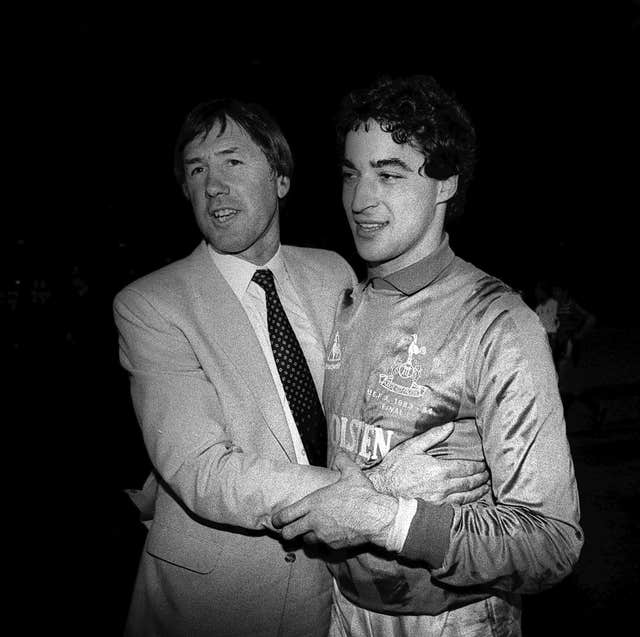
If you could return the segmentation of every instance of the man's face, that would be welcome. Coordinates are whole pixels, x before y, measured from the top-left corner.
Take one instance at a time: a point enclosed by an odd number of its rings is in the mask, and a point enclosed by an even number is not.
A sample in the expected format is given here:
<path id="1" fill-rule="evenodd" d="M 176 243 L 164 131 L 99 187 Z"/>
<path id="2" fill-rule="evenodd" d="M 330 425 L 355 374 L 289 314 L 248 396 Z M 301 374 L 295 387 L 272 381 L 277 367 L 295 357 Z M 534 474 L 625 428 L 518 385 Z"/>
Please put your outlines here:
<path id="1" fill-rule="evenodd" d="M 367 132 L 364 126 L 348 133 L 345 142 L 343 173 L 343 203 L 359 254 L 369 265 L 379 267 L 379 274 L 388 274 L 414 263 L 435 250 L 441 242 L 446 201 L 455 191 L 456 177 L 441 181 L 430 178 L 419 172 L 425 158 L 422 154 L 407 144 L 400 145 L 393 141 L 391 134 L 384 132 L 376 122 L 370 121 Z"/>
<path id="2" fill-rule="evenodd" d="M 279 199 L 286 195 L 289 188 L 289 178 L 274 174 L 262 150 L 256 145 L 245 131 L 232 120 L 228 119 L 224 133 L 219 136 L 220 126 L 216 124 L 205 138 L 196 138 L 185 147 L 183 155 L 185 172 L 184 192 L 192 205 L 199 228 L 210 245 L 219 253 L 233 254 L 260 266 L 274 255 L 279 244 Z"/>

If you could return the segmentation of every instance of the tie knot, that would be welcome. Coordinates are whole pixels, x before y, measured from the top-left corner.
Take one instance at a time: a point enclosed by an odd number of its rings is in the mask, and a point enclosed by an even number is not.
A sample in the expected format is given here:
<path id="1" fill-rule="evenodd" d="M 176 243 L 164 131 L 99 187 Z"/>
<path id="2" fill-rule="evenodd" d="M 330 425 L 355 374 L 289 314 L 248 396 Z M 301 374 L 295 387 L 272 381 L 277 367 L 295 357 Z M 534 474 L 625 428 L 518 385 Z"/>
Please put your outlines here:
<path id="1" fill-rule="evenodd" d="M 259 285 L 266 291 L 274 290 L 275 288 L 273 274 L 269 269 L 263 269 L 259 270 L 256 270 L 252 278 L 253 281 Z"/>

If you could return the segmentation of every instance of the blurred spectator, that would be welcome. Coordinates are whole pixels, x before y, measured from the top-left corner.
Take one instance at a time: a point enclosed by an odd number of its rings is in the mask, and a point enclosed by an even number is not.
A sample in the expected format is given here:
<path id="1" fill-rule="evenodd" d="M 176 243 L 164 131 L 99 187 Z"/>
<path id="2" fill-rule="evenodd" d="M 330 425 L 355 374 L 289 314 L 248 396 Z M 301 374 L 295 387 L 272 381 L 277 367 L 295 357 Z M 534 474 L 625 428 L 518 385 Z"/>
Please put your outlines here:
<path id="1" fill-rule="evenodd" d="M 536 284 L 534 291 L 535 301 L 535 311 L 539 318 L 547 334 L 551 348 L 555 358 L 557 333 L 559 321 L 557 316 L 558 306 L 558 301 L 552 297 L 549 284 L 545 281 L 539 280 Z"/>
<path id="2" fill-rule="evenodd" d="M 24 313 L 23 348 L 27 353 L 29 361 L 33 362 L 37 361 L 49 368 L 54 368 L 58 365 L 63 344 L 64 320 L 59 292 L 56 283 L 50 274 L 45 272 L 45 266 L 37 264 L 33 275 L 28 282 L 28 296 L 26 300 L 27 306 Z"/>
<path id="3" fill-rule="evenodd" d="M 594 315 L 579 305 L 573 297 L 566 281 L 557 278 L 552 287 L 552 296 L 557 302 L 557 315 L 558 325 L 556 338 L 557 344 L 557 362 L 569 362 L 574 366 L 578 365 L 582 354 L 582 344 L 584 337 L 595 327 L 596 319 Z"/>
<path id="4" fill-rule="evenodd" d="M 38 276 L 31 281 L 30 294 L 30 299 L 32 307 L 37 307 L 46 308 L 52 302 L 53 294 L 49 281 L 46 277 Z"/>
<path id="5" fill-rule="evenodd" d="M 556 365 L 559 389 L 565 410 L 569 409 L 576 400 L 581 400 L 593 413 L 597 418 L 598 406 L 590 400 L 589 396 L 583 394 L 575 369 L 580 363 L 583 351 L 583 340 L 596 324 L 595 316 L 578 304 L 573 297 L 567 281 L 557 276 L 552 285 L 552 295 L 558 304 L 557 311 L 558 327 L 556 335 L 556 340 L 554 360 Z"/>

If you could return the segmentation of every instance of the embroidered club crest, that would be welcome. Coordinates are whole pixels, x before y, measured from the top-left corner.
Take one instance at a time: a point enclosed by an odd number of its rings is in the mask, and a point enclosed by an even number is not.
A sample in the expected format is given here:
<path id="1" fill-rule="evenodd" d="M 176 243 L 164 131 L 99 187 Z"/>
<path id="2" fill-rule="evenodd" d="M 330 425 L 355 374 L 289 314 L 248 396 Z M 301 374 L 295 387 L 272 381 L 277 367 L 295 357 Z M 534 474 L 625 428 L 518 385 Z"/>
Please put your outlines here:
<path id="1" fill-rule="evenodd" d="M 420 377 L 422 373 L 422 367 L 418 364 L 414 363 L 414 357 L 418 355 L 426 355 L 426 348 L 418 346 L 417 341 L 417 334 L 413 334 L 408 346 L 407 358 L 403 359 L 399 357 L 396 358 L 391 369 L 391 374 L 379 373 L 379 384 L 394 393 L 405 396 L 417 398 L 421 397 L 425 394 L 427 387 L 416 382 Z"/>

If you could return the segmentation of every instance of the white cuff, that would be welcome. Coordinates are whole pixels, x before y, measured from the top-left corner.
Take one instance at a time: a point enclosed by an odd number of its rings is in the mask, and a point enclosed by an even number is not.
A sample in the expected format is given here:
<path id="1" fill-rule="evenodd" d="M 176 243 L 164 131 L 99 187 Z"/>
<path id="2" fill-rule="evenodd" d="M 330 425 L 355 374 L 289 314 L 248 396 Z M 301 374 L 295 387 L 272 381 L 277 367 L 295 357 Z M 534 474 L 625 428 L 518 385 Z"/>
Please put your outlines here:
<path id="1" fill-rule="evenodd" d="M 417 501 L 415 498 L 409 499 L 398 497 L 399 504 L 392 528 L 386 541 L 385 545 L 386 551 L 396 552 L 400 552 L 403 547 L 410 528 L 411 523 L 417 510 Z"/>

